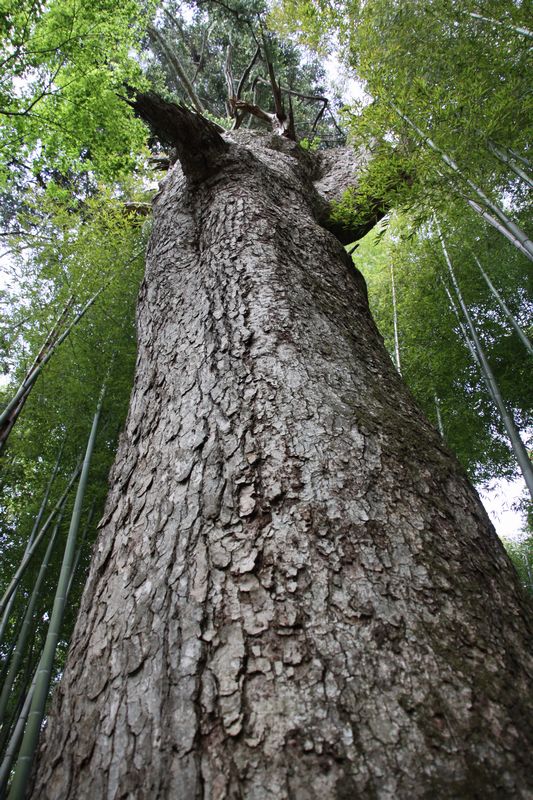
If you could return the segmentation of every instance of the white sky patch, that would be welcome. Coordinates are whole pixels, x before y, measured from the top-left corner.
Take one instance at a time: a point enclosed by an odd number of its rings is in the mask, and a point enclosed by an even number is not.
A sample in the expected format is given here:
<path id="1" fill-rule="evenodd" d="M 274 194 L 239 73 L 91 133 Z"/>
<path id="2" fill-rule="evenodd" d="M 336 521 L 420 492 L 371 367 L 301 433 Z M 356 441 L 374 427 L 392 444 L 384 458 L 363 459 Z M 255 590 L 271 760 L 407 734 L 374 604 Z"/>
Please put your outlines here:
<path id="1" fill-rule="evenodd" d="M 363 82 L 357 78 L 352 70 L 348 70 L 339 60 L 335 54 L 331 54 L 324 63 L 328 83 L 336 94 L 337 92 L 346 104 L 355 103 L 362 103 L 365 105 L 371 102 L 371 98 L 364 88 Z"/>
<path id="2" fill-rule="evenodd" d="M 516 510 L 516 505 L 524 493 L 526 487 L 523 478 L 517 478 L 512 480 L 493 480 L 484 488 L 477 487 L 479 494 L 485 508 L 499 536 L 504 539 L 517 540 L 524 538 L 524 516 Z"/>

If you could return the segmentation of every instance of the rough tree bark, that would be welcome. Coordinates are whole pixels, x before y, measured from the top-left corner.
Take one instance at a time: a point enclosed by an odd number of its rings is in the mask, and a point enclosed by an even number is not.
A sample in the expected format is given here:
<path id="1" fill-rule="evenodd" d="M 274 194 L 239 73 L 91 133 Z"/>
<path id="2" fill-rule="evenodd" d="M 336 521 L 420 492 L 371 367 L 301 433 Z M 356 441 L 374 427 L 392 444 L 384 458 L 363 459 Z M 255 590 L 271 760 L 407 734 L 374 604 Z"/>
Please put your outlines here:
<path id="1" fill-rule="evenodd" d="M 240 131 L 228 136 L 199 174 L 181 153 L 187 178 L 178 164 L 169 174 L 155 202 L 153 232 L 138 312 L 139 356 L 129 415 L 112 474 L 111 490 L 65 672 L 50 715 L 33 796 L 42 800 L 109 798 L 195 800 L 298 798 L 514 798 L 528 795 L 526 614 L 514 573 L 476 495 L 459 466 L 414 403 L 393 366 L 369 313 L 364 283 L 334 235 L 324 228 L 326 202 L 346 184 L 346 152 L 322 160 L 277 137 Z M 319 174 L 334 165 L 337 176 Z"/>

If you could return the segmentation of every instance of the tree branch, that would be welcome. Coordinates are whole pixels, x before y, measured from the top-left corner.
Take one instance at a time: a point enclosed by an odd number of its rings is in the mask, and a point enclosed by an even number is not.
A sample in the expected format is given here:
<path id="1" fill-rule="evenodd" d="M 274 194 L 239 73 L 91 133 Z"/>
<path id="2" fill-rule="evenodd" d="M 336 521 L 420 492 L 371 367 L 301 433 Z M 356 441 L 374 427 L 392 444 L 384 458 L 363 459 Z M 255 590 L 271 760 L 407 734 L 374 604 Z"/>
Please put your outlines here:
<path id="1" fill-rule="evenodd" d="M 280 87 L 276 79 L 274 65 L 270 53 L 270 49 L 264 33 L 261 27 L 261 32 L 265 59 L 267 66 L 274 101 L 275 113 L 277 120 L 277 124 L 275 127 L 276 132 L 288 139 L 296 140 L 296 136 L 294 126 L 294 119 L 291 106 L 289 116 L 285 112 Z"/>
<path id="2" fill-rule="evenodd" d="M 330 106 L 326 106 L 324 110 L 328 111 L 333 123 L 339 134 L 343 137 L 344 141 L 346 140 L 346 136 L 345 132 L 342 131 L 337 122 L 334 115 L 331 110 Z"/>
<path id="3" fill-rule="evenodd" d="M 150 126 L 161 142 L 175 148 L 184 172 L 189 179 L 201 179 L 215 170 L 221 155 L 228 147 L 227 143 L 223 140 L 216 125 L 199 114 L 180 105 L 168 102 L 153 92 L 136 92 L 133 99 L 124 98 L 137 114 Z"/>
<path id="4" fill-rule="evenodd" d="M 164 57 L 174 70 L 176 74 L 178 82 L 185 91 L 197 112 L 201 114 L 207 110 L 195 91 L 194 88 L 178 58 L 173 50 L 169 45 L 164 36 L 154 27 L 150 26 L 148 29 L 148 34 L 152 43 L 156 45 Z"/>
<path id="5" fill-rule="evenodd" d="M 311 127 L 311 131 L 314 133 L 319 122 L 327 108 L 327 101 L 326 101 L 319 110 L 315 118 Z"/>
<path id="6" fill-rule="evenodd" d="M 203 69 L 205 64 L 205 51 L 210 33 L 213 26 L 212 25 L 205 28 L 202 37 L 201 50 L 198 59 L 196 63 L 196 70 L 192 80 L 193 85 L 200 73 Z M 194 57 L 193 62 L 194 64 Z"/>
<path id="7" fill-rule="evenodd" d="M 237 88 L 236 97 L 238 99 L 240 99 L 245 84 L 249 76 L 251 71 L 257 60 L 260 55 L 260 47 L 258 46 L 251 60 L 248 65 L 245 69 L 241 77 Z"/>
<path id="8" fill-rule="evenodd" d="M 259 119 L 268 123 L 275 129 L 276 129 L 278 122 L 276 114 L 264 111 L 258 105 L 241 100 L 234 99 L 233 104 L 234 108 L 254 116 Z"/>
<path id="9" fill-rule="evenodd" d="M 267 41 L 263 31 L 261 31 L 263 42 L 264 53 L 268 71 L 270 83 L 273 95 L 275 110 L 276 114 L 281 121 L 285 116 L 281 92 L 275 76 L 274 66 L 271 58 Z"/>
<path id="10" fill-rule="evenodd" d="M 227 98 L 226 105 L 228 116 L 235 117 L 236 113 L 234 105 L 235 94 L 234 85 L 234 81 L 232 71 L 232 46 L 230 42 L 226 49 L 226 55 L 223 70 L 227 91 Z"/>
<path id="11" fill-rule="evenodd" d="M 188 50 L 192 64 L 196 67 L 194 75 L 190 82 L 194 85 L 196 79 L 205 66 L 205 51 L 209 37 L 213 24 L 207 26 L 202 33 L 202 39 L 199 53 L 195 46 L 194 41 L 191 36 L 186 34 L 178 19 L 171 14 L 168 9 L 163 8 L 162 11 L 173 27 L 177 30 L 184 45 Z"/>
<path id="12" fill-rule="evenodd" d="M 329 102 L 328 98 L 323 96 L 317 95 L 311 95 L 302 93 L 279 85 L 280 92 L 303 99 L 310 101 L 319 101 L 326 104 Z M 267 85 L 271 85 L 271 81 L 269 81 L 259 76 L 255 79 L 260 83 Z"/>

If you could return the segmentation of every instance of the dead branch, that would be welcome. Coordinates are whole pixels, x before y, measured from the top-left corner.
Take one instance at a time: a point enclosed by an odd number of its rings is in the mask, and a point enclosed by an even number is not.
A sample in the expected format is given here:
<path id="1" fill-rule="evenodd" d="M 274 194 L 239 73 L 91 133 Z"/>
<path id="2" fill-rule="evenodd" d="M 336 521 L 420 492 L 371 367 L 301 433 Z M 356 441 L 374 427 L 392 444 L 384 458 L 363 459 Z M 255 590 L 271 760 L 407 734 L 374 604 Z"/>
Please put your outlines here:
<path id="1" fill-rule="evenodd" d="M 234 104 L 235 95 L 233 74 L 232 73 L 232 46 L 230 42 L 226 49 L 226 55 L 223 70 L 227 91 L 226 109 L 229 117 L 235 117 L 236 114 Z"/>

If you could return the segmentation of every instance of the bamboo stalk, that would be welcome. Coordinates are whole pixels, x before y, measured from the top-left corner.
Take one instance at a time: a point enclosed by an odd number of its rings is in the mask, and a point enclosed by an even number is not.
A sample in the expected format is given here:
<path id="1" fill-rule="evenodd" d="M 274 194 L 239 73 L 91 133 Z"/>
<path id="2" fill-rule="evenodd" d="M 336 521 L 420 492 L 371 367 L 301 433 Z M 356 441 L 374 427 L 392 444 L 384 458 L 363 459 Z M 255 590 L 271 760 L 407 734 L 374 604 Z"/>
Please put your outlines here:
<path id="1" fill-rule="evenodd" d="M 17 753 L 20 742 L 23 734 L 30 708 L 35 688 L 38 667 L 37 667 L 29 690 L 27 694 L 21 711 L 8 743 L 4 757 L 0 765 L 0 800 L 3 800 L 11 772 L 12 765 Z"/>
<path id="2" fill-rule="evenodd" d="M 522 553 L 522 559 L 524 562 L 525 567 L 528 580 L 528 588 L 533 591 L 533 576 L 529 561 L 526 553 Z"/>
<path id="3" fill-rule="evenodd" d="M 521 228 L 508 217 L 503 210 L 488 197 L 481 188 L 474 183 L 471 179 L 464 175 L 457 163 L 447 154 L 415 123 L 396 106 L 392 103 L 388 104 L 422 139 L 425 144 L 440 156 L 441 160 L 465 182 L 474 192 L 483 205 L 492 212 L 501 223 L 520 243 L 523 249 L 530 259 L 533 260 L 533 243 Z"/>
<path id="4" fill-rule="evenodd" d="M 63 618 L 76 549 L 76 540 L 80 522 L 82 507 L 97 430 L 105 392 L 104 382 L 94 417 L 78 486 L 53 607 L 42 657 L 38 667 L 33 697 L 9 795 L 9 800 L 25 800 L 35 751 L 37 746 L 50 684 L 52 667 Z"/>
<path id="5" fill-rule="evenodd" d="M 530 355 L 533 355 L 533 347 L 530 341 L 499 293 L 495 288 L 476 255 L 472 254 L 487 285 L 500 306 L 506 318 L 515 331 Z"/>
<path id="6" fill-rule="evenodd" d="M 527 258 L 531 260 L 531 257 L 516 237 L 509 231 L 497 220 L 493 217 L 481 206 L 470 198 L 465 198 L 472 209 L 479 214 L 492 226 L 504 236 Z"/>
<path id="7" fill-rule="evenodd" d="M 7 786 L 13 762 L 16 756 L 26 723 L 31 704 L 36 681 L 37 672 L 39 667 L 40 658 L 32 678 L 31 683 L 16 723 L 11 734 L 4 756 L 0 765 L 0 800 L 4 800 Z M 81 552 L 81 548 L 94 512 L 94 502 L 93 502 L 83 531 L 80 543 L 72 569 L 67 590 L 67 599 L 70 593 L 77 565 Z"/>
<path id="8" fill-rule="evenodd" d="M 30 688 L 27 694 L 21 711 L 17 718 L 16 724 L 11 734 L 5 753 L 4 758 L 0 765 L 0 800 L 4 800 L 5 796 L 5 792 L 9 778 L 13 761 L 16 756 L 18 748 L 24 729 L 29 711 L 35 684 L 36 676 L 39 663 L 38 663 L 33 675 Z M 84 527 L 70 577 L 67 590 L 67 600 L 70 593 L 78 562 L 80 557 L 83 544 L 94 513 L 95 502 L 93 501 Z M 4 748 L 1 746 L 0 751 Z"/>
<path id="9" fill-rule="evenodd" d="M 44 513 L 47 505 L 51 489 L 58 472 L 64 446 L 64 440 L 60 447 L 60 449 L 51 476 L 47 484 L 43 498 L 37 515 L 34 522 L 30 536 L 26 545 L 23 557 L 26 556 L 32 544 Z M 15 598 L 15 591 L 11 596 L 3 613 L 0 625 L 0 645 L 2 644 L 9 619 Z"/>
<path id="10" fill-rule="evenodd" d="M 504 426 L 511 442 L 511 446 L 532 498 L 533 500 L 533 466 L 515 424 L 504 403 L 498 384 L 492 371 L 478 336 L 473 322 L 460 290 L 449 254 L 437 220 L 435 219 L 437 230 L 450 276 L 464 317 L 466 322 L 483 376 L 500 414 Z"/>
<path id="11" fill-rule="evenodd" d="M 471 17 L 495 25 L 507 27 L 517 33 L 533 39 L 533 32 L 525 27 L 517 26 L 512 23 L 503 20 L 499 20 L 489 17 L 484 16 L 476 12 L 467 12 Z"/>
<path id="12" fill-rule="evenodd" d="M 67 597 L 70 593 L 75 576 L 77 568 L 81 555 L 83 547 L 92 518 L 94 512 L 95 502 L 93 501 L 83 530 L 80 539 L 79 545 L 77 549 L 67 590 Z"/>
<path id="13" fill-rule="evenodd" d="M 533 170 L 533 165 L 527 158 L 510 148 L 507 148 L 510 153 L 514 159 L 521 162 L 527 169 Z"/>
<path id="14" fill-rule="evenodd" d="M 22 619 L 17 618 L 15 622 L 15 628 L 13 636 L 3 660 L 0 672 L 0 685 L 4 681 L 8 671 L 10 662 L 15 648 L 22 625 Z"/>
<path id="15" fill-rule="evenodd" d="M 437 425 L 440 436 L 444 439 L 444 431 L 440 407 L 440 402 L 438 397 L 436 393 L 434 393 L 434 398 L 436 413 L 437 421 Z"/>
<path id="16" fill-rule="evenodd" d="M 481 370 L 481 365 L 476 351 L 465 327 L 460 317 L 458 309 L 448 288 L 443 280 L 441 280 L 444 289 L 446 293 L 452 310 L 457 320 L 461 333 L 474 362 Z M 487 389 L 492 400 L 494 400 L 491 387 L 487 385 Z"/>
<path id="17" fill-rule="evenodd" d="M 33 616 L 39 595 L 46 573 L 61 524 L 63 516 L 64 505 L 60 512 L 40 567 L 39 572 L 31 593 L 15 648 L 9 671 L 0 694 L 0 724 L 3 724 L 6 710 L 12 688 L 16 678 L 24 653 L 30 632 Z"/>
<path id="18" fill-rule="evenodd" d="M 13 704 L 13 708 L 9 718 L 5 720 L 0 730 L 0 754 L 4 754 L 5 749 L 24 703 L 24 699 L 31 684 L 32 676 L 35 672 L 40 656 L 40 652 L 37 659 L 33 658 L 33 653 L 35 638 L 37 631 L 37 626 L 34 624 L 32 633 L 34 637 L 31 644 L 31 649 L 26 660 L 26 664 L 19 682 L 20 684 L 19 696 Z"/>
<path id="19" fill-rule="evenodd" d="M 489 140 L 488 145 L 490 150 L 501 162 L 505 164 L 519 177 L 531 188 L 533 188 L 533 178 L 526 173 L 515 161 L 512 157 L 507 155 L 504 150 L 500 148 L 493 142 Z"/>
<path id="20" fill-rule="evenodd" d="M 53 470 L 45 490 L 43 498 L 36 517 L 28 540 L 23 554 L 26 555 L 34 539 L 47 505 L 51 489 L 58 472 L 63 452 L 63 444 L 62 444 Z M 3 642 L 5 634 L 15 599 L 15 592 L 10 597 L 4 612 L 0 624 L 0 646 Z"/>
<path id="21" fill-rule="evenodd" d="M 52 342 L 45 355 L 35 361 L 18 388 L 15 394 L 0 415 L 0 451 L 4 447 L 9 435 L 23 408 L 32 388 L 43 369 L 59 346 L 64 342 L 74 328 L 84 316 L 105 288 L 102 287 L 90 298 L 63 333 Z"/>
<path id="22" fill-rule="evenodd" d="M 394 336 L 395 350 L 395 356 L 397 371 L 401 376 L 400 348 L 399 347 L 398 325 L 397 314 L 397 308 L 394 275 L 394 270 L 392 260 L 390 266 L 392 291 L 393 313 Z"/>
<path id="23" fill-rule="evenodd" d="M 60 314 L 55 322 L 28 371 L 28 374 L 32 372 L 40 362 L 48 350 L 54 343 L 58 336 L 58 333 L 70 310 L 74 302 L 74 297 L 72 294 L 68 299 Z"/>
<path id="24" fill-rule="evenodd" d="M 0 613 L 4 613 L 5 609 L 10 598 L 16 589 L 34 554 L 44 536 L 63 504 L 81 470 L 81 464 L 78 464 L 70 478 L 66 488 L 34 540 L 33 543 L 23 557 L 19 566 L 4 594 L 0 603 Z"/>

